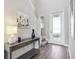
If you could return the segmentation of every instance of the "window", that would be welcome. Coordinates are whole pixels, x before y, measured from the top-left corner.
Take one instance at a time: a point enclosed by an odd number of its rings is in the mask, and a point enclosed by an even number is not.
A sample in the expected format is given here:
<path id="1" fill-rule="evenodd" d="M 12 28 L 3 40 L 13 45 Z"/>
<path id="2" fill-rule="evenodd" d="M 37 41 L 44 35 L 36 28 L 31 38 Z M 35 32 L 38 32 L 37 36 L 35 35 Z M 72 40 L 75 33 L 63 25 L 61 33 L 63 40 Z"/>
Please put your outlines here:
<path id="1" fill-rule="evenodd" d="M 61 16 L 53 16 L 53 36 L 56 37 L 60 37 L 61 31 Z"/>

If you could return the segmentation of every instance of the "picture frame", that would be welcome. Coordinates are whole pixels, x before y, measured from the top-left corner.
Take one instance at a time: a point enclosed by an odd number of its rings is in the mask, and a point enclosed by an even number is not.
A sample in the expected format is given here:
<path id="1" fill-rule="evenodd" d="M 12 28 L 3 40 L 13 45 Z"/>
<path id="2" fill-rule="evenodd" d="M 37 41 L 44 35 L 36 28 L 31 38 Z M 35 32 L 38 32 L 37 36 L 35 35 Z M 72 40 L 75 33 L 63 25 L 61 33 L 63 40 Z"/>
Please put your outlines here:
<path id="1" fill-rule="evenodd" d="M 17 24 L 18 28 L 22 29 L 30 27 L 29 26 L 29 16 L 25 14 L 22 12 L 17 12 Z"/>

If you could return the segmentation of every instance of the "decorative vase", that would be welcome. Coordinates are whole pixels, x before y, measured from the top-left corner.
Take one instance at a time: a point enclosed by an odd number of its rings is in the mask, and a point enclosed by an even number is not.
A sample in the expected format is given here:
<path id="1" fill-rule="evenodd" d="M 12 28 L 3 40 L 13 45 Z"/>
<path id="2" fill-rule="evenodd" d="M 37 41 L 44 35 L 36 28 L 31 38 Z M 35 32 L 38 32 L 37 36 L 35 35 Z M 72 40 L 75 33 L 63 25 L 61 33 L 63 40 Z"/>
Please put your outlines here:
<path id="1" fill-rule="evenodd" d="M 32 31 L 32 36 L 31 34 L 33 40 L 35 37 L 35 32 L 33 28 Z"/>
<path id="2" fill-rule="evenodd" d="M 18 37 L 18 42 L 21 42 L 21 37 Z"/>

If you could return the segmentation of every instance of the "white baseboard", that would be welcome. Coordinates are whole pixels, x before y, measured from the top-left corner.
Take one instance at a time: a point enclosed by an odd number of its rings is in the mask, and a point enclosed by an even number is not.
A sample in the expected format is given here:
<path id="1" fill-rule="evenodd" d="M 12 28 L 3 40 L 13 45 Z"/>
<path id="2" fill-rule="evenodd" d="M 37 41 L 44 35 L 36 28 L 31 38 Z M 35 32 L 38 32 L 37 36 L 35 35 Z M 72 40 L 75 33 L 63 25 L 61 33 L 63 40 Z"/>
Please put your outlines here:
<path id="1" fill-rule="evenodd" d="M 68 45 L 68 50 L 70 59 L 72 59 L 71 56 L 71 52 L 69 47 Z"/>
<path id="2" fill-rule="evenodd" d="M 54 44 L 61 45 L 67 47 L 68 47 L 68 44 L 63 43 L 59 43 L 53 42 L 49 44 Z M 48 41 L 48 43 L 49 43 L 49 42 Z"/>

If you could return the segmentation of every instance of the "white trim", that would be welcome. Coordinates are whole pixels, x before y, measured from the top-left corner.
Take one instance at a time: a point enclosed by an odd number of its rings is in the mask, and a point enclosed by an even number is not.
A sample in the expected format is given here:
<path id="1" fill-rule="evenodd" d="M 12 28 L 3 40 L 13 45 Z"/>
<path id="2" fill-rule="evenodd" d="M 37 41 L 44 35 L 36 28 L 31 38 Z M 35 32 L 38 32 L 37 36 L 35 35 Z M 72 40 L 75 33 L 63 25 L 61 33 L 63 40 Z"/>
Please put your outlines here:
<path id="1" fill-rule="evenodd" d="M 52 43 L 48 42 L 50 44 L 54 44 L 61 45 L 67 47 L 69 47 L 68 44 L 63 43 L 59 43 L 53 42 Z"/>
<path id="2" fill-rule="evenodd" d="M 70 59 L 72 59 L 71 55 L 71 51 L 69 46 L 68 45 L 68 50 Z"/>
<path id="3" fill-rule="evenodd" d="M 72 40 L 76 38 L 74 38 L 75 34 L 75 30 L 74 32 L 73 39 L 71 36 L 71 13 L 72 15 L 71 8 L 71 3 L 70 5 L 71 1 L 71 0 L 69 0 L 69 20 L 70 18 L 69 22 L 69 44 L 68 48 L 70 59 L 73 59 L 73 56 L 71 55 L 73 55 L 71 50 L 75 48 L 71 48 L 71 44 L 70 46 L 71 43 L 73 44 L 75 43 L 70 42 Z M 72 0 L 73 2 L 73 13 L 74 17 L 73 15 L 74 19 L 73 21 L 75 22 L 75 11 L 74 13 L 75 7 L 75 0 Z M 75 24 L 74 23 L 74 25 L 75 25 Z M 73 29 L 74 29 L 74 28 L 73 27 Z M 75 41 L 76 40 L 74 40 L 74 41 Z M 75 57 L 74 56 L 74 58 L 75 58 Z"/>
<path id="4" fill-rule="evenodd" d="M 32 0 L 29 0 L 29 2 L 31 5 L 34 11 L 35 11 L 35 8 L 33 3 Z"/>
<path id="5" fill-rule="evenodd" d="M 64 12 L 64 10 L 54 10 L 56 11 L 49 10 L 49 14 L 52 14 L 50 13 L 55 14 L 57 14 L 55 13 L 60 14 Z"/>

